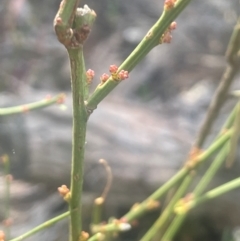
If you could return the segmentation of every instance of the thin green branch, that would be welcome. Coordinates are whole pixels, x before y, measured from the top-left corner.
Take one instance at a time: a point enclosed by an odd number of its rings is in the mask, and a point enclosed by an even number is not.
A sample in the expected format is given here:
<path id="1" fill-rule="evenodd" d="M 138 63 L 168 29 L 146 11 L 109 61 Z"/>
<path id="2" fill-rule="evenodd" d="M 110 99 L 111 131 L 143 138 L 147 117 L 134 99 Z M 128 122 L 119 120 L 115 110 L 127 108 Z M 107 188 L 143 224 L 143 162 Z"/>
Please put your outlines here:
<path id="1" fill-rule="evenodd" d="M 187 176 L 187 175 L 190 171 L 196 169 L 199 164 L 204 162 L 205 161 L 213 155 L 216 151 L 220 150 L 225 143 L 229 140 L 231 136 L 233 131 L 229 130 L 226 132 L 221 136 L 203 153 L 193 159 L 193 166 L 189 167 L 188 165 L 185 166 L 167 182 L 155 192 L 148 198 L 144 201 L 136 208 L 134 208 L 121 218 L 122 221 L 130 223 L 134 220 L 135 220 L 147 212 L 147 211 L 152 210 L 151 208 L 151 204 L 159 199 L 172 187 L 177 184 L 180 183 L 183 178 Z M 88 240 L 94 240 L 96 239 L 95 234 Z M 109 224 L 105 225 L 106 230 L 107 228 Z"/>
<path id="2" fill-rule="evenodd" d="M 41 109 L 47 107 L 56 103 L 63 103 L 65 99 L 65 94 L 60 94 L 58 95 L 50 98 L 46 98 L 43 100 L 28 104 L 13 107 L 1 108 L 0 109 L 0 116 L 16 114 L 23 113 L 35 110 Z"/>
<path id="3" fill-rule="evenodd" d="M 240 47 L 240 17 L 234 29 L 227 48 L 226 54 L 226 58 L 228 62 L 228 65 L 225 70 L 222 77 L 219 85 L 211 102 L 205 118 L 201 127 L 197 138 L 195 144 L 196 148 L 197 147 L 201 149 L 207 136 L 211 129 L 215 119 L 216 119 L 223 104 L 226 99 L 227 94 L 230 86 L 236 74 L 239 70 L 239 56 L 237 56 L 237 52 L 239 51 Z"/>
<path id="4" fill-rule="evenodd" d="M 71 186 L 71 196 L 69 204 L 71 220 L 70 223 L 70 241 L 78 241 L 81 234 L 81 201 L 83 178 L 83 168 L 85 145 L 86 130 L 87 118 L 87 113 L 85 108 L 84 99 L 85 72 L 85 67 L 82 48 L 77 49 L 68 49 L 69 56 L 71 68 L 72 98 L 73 96 L 73 117 L 72 156 Z M 77 212 L 73 211 L 77 209 Z"/>
<path id="5" fill-rule="evenodd" d="M 77 7 L 79 4 L 80 0 L 62 0 L 57 13 L 54 20 L 54 28 L 59 41 L 60 42 L 66 46 L 72 45 L 71 44 L 72 40 L 74 36 L 74 34 L 72 28 L 73 23 Z"/>
<path id="6" fill-rule="evenodd" d="M 158 189 L 149 197 L 144 201 L 135 209 L 130 210 L 127 214 L 124 215 L 121 219 L 128 221 L 126 222 L 131 222 L 136 219 L 137 219 L 147 212 L 148 210 L 149 212 L 149 207 L 152 201 L 154 201 L 158 200 L 171 188 L 175 185 L 177 184 L 186 176 L 188 172 L 187 168 L 182 168 L 178 173 L 174 175 L 171 179 L 164 184 Z"/>
<path id="7" fill-rule="evenodd" d="M 118 71 L 124 70 L 130 72 L 149 52 L 156 46 L 160 43 L 160 39 L 168 27 L 190 2 L 192 0 L 178 0 L 174 8 L 170 10 L 164 10 L 161 16 L 157 22 L 153 26 L 135 49 L 124 62 L 123 62 Z M 97 87 L 93 94 L 89 98 L 86 106 L 88 110 L 92 110 L 96 109 L 98 104 L 119 84 L 119 81 L 114 81 L 111 76 L 106 83 Z"/>
<path id="8" fill-rule="evenodd" d="M 212 164 L 203 177 L 193 192 L 192 197 L 197 197 L 202 194 L 213 177 L 216 173 L 220 166 L 224 161 L 226 157 L 229 150 L 229 142 L 224 145 L 224 146 L 219 153 Z M 181 226 L 185 220 L 186 219 L 189 208 L 188 204 L 183 199 L 181 203 L 178 207 L 174 207 L 179 212 L 177 216 L 176 216 L 164 235 L 161 241 L 172 240 Z"/>
<path id="9" fill-rule="evenodd" d="M 233 124 L 233 128 L 234 132 L 231 138 L 230 143 L 230 151 L 228 157 L 226 161 L 226 167 L 228 168 L 232 167 L 233 164 L 236 157 L 237 148 L 238 146 L 238 142 L 240 131 L 240 102 L 238 102 L 237 105 L 237 111 L 235 119 Z"/>
<path id="10" fill-rule="evenodd" d="M 69 216 L 70 212 L 68 212 L 70 211 L 66 212 L 56 217 L 45 222 L 31 230 L 20 236 L 16 238 L 9 240 L 10 241 L 20 241 L 24 240 L 29 237 L 43 230 L 45 230 L 45 229 L 50 227 L 56 223 L 64 219 Z"/>
<path id="11" fill-rule="evenodd" d="M 67 49 L 70 61 L 71 73 L 72 100 L 73 106 L 73 119 L 72 142 L 72 159 L 71 182 L 71 187 L 69 204 L 70 214 L 70 232 L 69 241 L 79 241 L 81 238 L 82 229 L 81 208 L 81 202 L 83 178 L 83 169 L 85 146 L 86 130 L 88 115 L 85 106 L 85 98 L 88 93 L 88 89 L 85 66 L 83 54 L 83 44 L 90 32 L 96 16 L 95 12 L 86 5 L 82 8 L 77 8 L 80 0 L 63 0 L 54 20 L 54 27 L 58 39 Z"/>
<path id="12" fill-rule="evenodd" d="M 230 147 L 230 136 L 229 139 L 225 142 L 223 147 L 221 147 L 220 151 L 207 171 L 194 190 L 192 196 L 197 196 L 201 195 L 206 188 L 209 183 L 215 175 L 218 170 L 225 159 L 229 151 Z M 187 213 L 183 213 L 183 214 L 176 216 L 164 235 L 163 240 L 172 240 L 172 239 L 175 235 L 184 221 L 187 215 Z M 221 132 L 220 130 L 221 136 L 220 133 L 212 145 L 213 146 L 217 143 L 218 143 L 219 139 L 222 139 L 222 135 L 224 135 L 229 128 L 232 128 L 232 126 L 235 121 L 234 119 L 236 118 L 237 107 L 235 107 L 231 113 L 227 120 L 223 126 Z M 233 128 L 231 131 L 233 135 L 234 133 Z"/>
<path id="13" fill-rule="evenodd" d="M 218 197 L 231 191 L 235 189 L 240 188 L 240 178 L 237 178 L 220 186 L 216 188 L 211 190 L 199 197 L 193 197 L 192 199 L 185 202 L 182 208 L 180 205 L 178 208 L 177 206 L 175 211 L 180 214 L 189 212 L 190 210 L 203 203 L 210 200 Z"/>
<path id="14" fill-rule="evenodd" d="M 206 188 L 217 172 L 223 163 L 226 158 L 230 148 L 229 141 L 222 147 L 222 148 L 215 159 L 214 160 L 202 178 L 194 190 L 194 192 L 193 192 L 195 196 L 198 196 L 202 194 Z"/>
<path id="15" fill-rule="evenodd" d="M 141 239 L 141 241 L 148 241 L 152 240 L 154 236 L 158 233 L 162 231 L 162 229 L 169 219 L 170 219 L 174 206 L 179 199 L 184 195 L 192 180 L 192 175 L 190 174 L 185 178 L 183 182 L 180 186 L 168 205 L 160 216 L 152 226 L 147 232 Z"/>

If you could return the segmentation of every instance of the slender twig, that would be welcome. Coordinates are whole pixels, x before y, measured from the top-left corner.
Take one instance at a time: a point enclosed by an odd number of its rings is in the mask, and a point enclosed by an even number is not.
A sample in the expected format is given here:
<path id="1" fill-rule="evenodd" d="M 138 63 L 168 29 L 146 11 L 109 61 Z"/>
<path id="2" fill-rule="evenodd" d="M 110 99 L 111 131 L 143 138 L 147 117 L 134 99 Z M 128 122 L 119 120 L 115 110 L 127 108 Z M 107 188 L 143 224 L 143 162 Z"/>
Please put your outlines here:
<path id="1" fill-rule="evenodd" d="M 236 157 L 237 148 L 238 146 L 238 142 L 240 131 L 240 102 L 238 102 L 237 107 L 237 111 L 233 126 L 234 132 L 234 133 L 231 138 L 230 143 L 230 151 L 228 157 L 226 161 L 226 167 L 228 168 L 232 167 L 233 164 Z"/>
<path id="2" fill-rule="evenodd" d="M 82 76 L 85 72 L 83 54 L 81 49 L 74 50 L 68 49 L 69 56 L 70 60 L 71 69 L 73 106 L 73 125 L 72 148 L 72 161 L 71 184 L 71 198 L 69 204 L 71 214 L 70 235 L 72 241 L 78 241 L 79 237 L 81 233 L 81 198 L 83 179 L 83 167 L 85 144 L 86 128 L 87 118 L 87 114 L 85 108 L 84 101 L 83 76 Z M 72 211 L 78 209 L 77 213 Z"/>
<path id="3" fill-rule="evenodd" d="M 200 130 L 197 138 L 195 144 L 195 148 L 200 149 L 203 145 L 205 140 L 211 128 L 214 121 L 218 114 L 221 107 L 225 100 L 226 95 L 234 77 L 238 70 L 238 66 L 239 60 L 238 52 L 240 48 L 240 18 L 234 29 L 226 52 L 226 56 L 228 63 L 228 65 L 224 73 L 221 81 L 213 99 L 208 110 L 206 117 Z M 162 240 L 172 240 L 181 225 L 185 221 L 186 214 L 183 214 L 176 217 L 166 232 Z M 219 167 L 216 161 L 207 172 L 199 184 L 196 189 L 196 194 L 200 194 L 204 190 L 211 179 Z M 238 107 L 237 105 L 232 112 L 220 133 L 217 137 L 214 142 L 221 138 L 221 134 L 225 132 L 235 121 L 237 113 Z M 215 159 L 219 159 L 219 163 L 225 159 L 226 155 L 226 148 L 220 152 L 225 152 L 221 154 Z"/>
<path id="4" fill-rule="evenodd" d="M 65 94 L 60 94 L 54 97 L 47 97 L 43 100 L 28 104 L 17 106 L 12 107 L 0 108 L 0 116 L 16 114 L 29 112 L 30 111 L 36 110 L 47 107 L 56 103 L 58 103 L 60 104 L 64 102 L 65 98 Z"/>
<path id="5" fill-rule="evenodd" d="M 192 0 L 177 0 L 175 7 L 169 10 L 164 10 L 161 16 L 157 22 L 153 26 L 135 49 L 129 56 L 121 65 L 118 70 L 119 71 L 124 70 L 129 72 L 149 53 L 153 48 L 159 44 L 162 36 L 168 27 L 190 2 Z M 94 92 L 90 97 L 87 102 L 86 106 L 88 110 L 92 110 L 96 109 L 98 104 L 121 82 L 117 81 L 114 81 L 111 76 L 106 83 L 98 86 Z"/>
<path id="6" fill-rule="evenodd" d="M 184 180 L 180 187 L 175 194 L 168 205 L 160 216 L 152 226 L 147 232 L 141 239 L 141 241 L 150 241 L 157 233 L 161 232 L 161 230 L 171 216 L 174 206 L 179 199 L 184 195 L 188 187 L 192 180 L 192 176 L 190 175 L 188 175 Z"/>
<path id="7" fill-rule="evenodd" d="M 102 220 L 102 212 L 104 203 L 106 199 L 108 193 L 111 187 L 113 177 L 112 176 L 112 172 L 111 168 L 108 164 L 106 160 L 102 159 L 99 160 L 99 161 L 104 167 L 106 171 L 107 177 L 107 182 L 105 187 L 102 193 L 102 195 L 94 200 L 93 210 L 92 217 L 92 223 L 91 228 L 93 233 L 94 233 L 93 230 L 94 225 L 95 225 L 99 224 Z"/>
<path id="8" fill-rule="evenodd" d="M 202 194 L 206 188 L 217 172 L 226 158 L 226 157 L 229 152 L 230 146 L 229 142 L 231 141 L 228 141 L 222 148 L 215 159 L 214 160 L 196 187 L 193 192 L 195 196 L 198 196 Z"/>
<path id="9" fill-rule="evenodd" d="M 240 178 L 237 178 L 220 186 L 212 190 L 207 192 L 207 193 L 202 195 L 202 196 L 196 198 L 189 202 L 189 210 L 207 201 L 218 197 L 231 191 L 235 189 L 240 188 Z"/>
<path id="10" fill-rule="evenodd" d="M 54 28 L 59 41 L 66 47 L 70 59 L 71 75 L 72 98 L 73 108 L 73 119 L 72 142 L 72 159 L 71 182 L 70 198 L 69 202 L 70 216 L 70 232 L 69 241 L 80 241 L 82 232 L 81 206 L 81 202 L 83 178 L 83 169 L 85 146 L 86 129 L 88 116 L 85 106 L 85 99 L 88 92 L 87 88 L 88 88 L 83 52 L 83 44 L 87 38 L 91 30 L 92 25 L 96 17 L 95 12 L 86 5 L 82 8 L 77 8 L 80 0 L 63 0 L 61 4 L 58 12 L 54 20 Z"/>
<path id="11" fill-rule="evenodd" d="M 228 65 L 225 70 L 222 77 L 219 85 L 211 102 L 206 116 L 200 129 L 199 133 L 195 142 L 195 146 L 201 149 L 207 136 L 211 129 L 215 119 L 216 119 L 222 106 L 226 99 L 227 94 L 230 86 L 235 76 L 239 69 L 239 58 L 237 55 L 238 50 L 239 52 L 240 46 L 240 18 L 234 29 L 229 43 L 227 49 L 226 54 L 226 58 L 228 62 Z"/>
<path id="12" fill-rule="evenodd" d="M 213 155 L 216 151 L 220 150 L 225 143 L 229 140 L 231 136 L 233 131 L 232 130 L 228 130 L 221 136 L 204 152 L 193 158 L 195 159 L 191 161 L 192 165 L 192 166 L 185 165 L 184 167 L 167 182 L 149 197 L 135 208 L 131 210 L 119 220 L 121 221 L 130 223 L 138 218 L 147 212 L 147 211 L 152 210 L 151 205 L 153 202 L 159 199 L 171 188 L 175 185 L 181 182 L 183 178 L 187 177 L 187 176 L 190 171 L 196 169 L 199 164 L 204 162 L 205 161 Z M 95 240 L 95 235 L 97 235 L 98 234 L 94 234 L 89 240 Z M 109 224 L 105 225 L 106 230 L 107 228 Z M 152 205 L 155 206 L 157 205 Z"/>
<path id="13" fill-rule="evenodd" d="M 220 166 L 224 161 L 226 157 L 229 150 L 229 143 L 226 143 L 217 156 L 213 163 L 199 183 L 193 192 L 192 197 L 197 197 L 202 194 L 208 184 L 219 168 Z M 184 199 L 180 202 L 182 204 L 174 208 L 179 212 L 177 216 L 174 219 L 164 235 L 161 241 L 172 240 L 175 235 L 185 220 L 187 216 L 187 211 L 189 207 Z"/>
<path id="14" fill-rule="evenodd" d="M 43 230 L 45 230 L 45 229 L 50 227 L 56 223 L 64 219 L 69 216 L 70 212 L 68 212 L 70 211 L 66 212 L 56 217 L 45 222 L 31 230 L 20 236 L 16 238 L 9 240 L 10 241 L 21 241 Z"/>

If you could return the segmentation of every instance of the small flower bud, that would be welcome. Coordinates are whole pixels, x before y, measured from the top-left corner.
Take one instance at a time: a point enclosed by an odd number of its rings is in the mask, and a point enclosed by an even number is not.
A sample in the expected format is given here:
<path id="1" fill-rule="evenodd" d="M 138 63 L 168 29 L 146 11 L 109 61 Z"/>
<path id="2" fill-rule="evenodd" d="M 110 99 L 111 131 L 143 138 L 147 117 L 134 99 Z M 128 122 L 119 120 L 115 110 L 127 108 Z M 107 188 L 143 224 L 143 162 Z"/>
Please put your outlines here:
<path id="1" fill-rule="evenodd" d="M 79 241 L 86 241 L 89 237 L 89 233 L 88 233 L 84 231 L 82 231 L 80 236 Z"/>
<path id="2" fill-rule="evenodd" d="M 164 5 L 164 10 L 172 10 L 170 9 L 174 8 L 176 0 L 165 0 Z"/>
<path id="3" fill-rule="evenodd" d="M 89 69 L 86 71 L 87 81 L 88 82 L 86 83 L 91 84 L 93 78 L 95 74 L 93 70 Z"/>
<path id="4" fill-rule="evenodd" d="M 65 197 L 70 191 L 67 187 L 66 185 L 62 185 L 61 187 L 58 187 L 58 191 L 61 196 Z"/>
<path id="5" fill-rule="evenodd" d="M 121 70 L 118 75 L 119 79 L 122 80 L 127 79 L 129 76 L 128 71 L 122 70 Z"/>
<path id="6" fill-rule="evenodd" d="M 57 104 L 63 104 L 65 102 L 66 96 L 65 94 L 62 94 L 58 97 Z"/>
<path id="7" fill-rule="evenodd" d="M 110 73 L 112 74 L 117 72 L 118 71 L 118 67 L 115 65 L 110 65 L 109 70 Z"/>
<path id="8" fill-rule="evenodd" d="M 147 208 L 148 210 L 152 210 L 156 209 L 160 207 L 160 202 L 155 200 L 149 200 L 147 203 Z"/>
<path id="9" fill-rule="evenodd" d="M 109 76 L 109 75 L 105 73 L 101 75 L 103 76 L 100 77 L 101 82 L 104 83 L 108 80 Z"/>
<path id="10" fill-rule="evenodd" d="M 97 205 L 102 205 L 104 202 L 104 198 L 102 197 L 98 197 L 100 198 L 96 198 L 94 201 L 94 204 Z"/>
<path id="11" fill-rule="evenodd" d="M 171 31 L 166 31 L 163 36 L 162 38 L 162 42 L 165 43 L 171 43 L 172 37 L 171 33 L 169 32 Z"/>
<path id="12" fill-rule="evenodd" d="M 175 21 L 171 23 L 169 27 L 170 30 L 175 30 L 177 26 L 177 23 Z"/>
<path id="13" fill-rule="evenodd" d="M 29 111 L 29 109 L 27 105 L 23 105 L 22 108 L 22 112 L 24 113 L 28 113 Z"/>

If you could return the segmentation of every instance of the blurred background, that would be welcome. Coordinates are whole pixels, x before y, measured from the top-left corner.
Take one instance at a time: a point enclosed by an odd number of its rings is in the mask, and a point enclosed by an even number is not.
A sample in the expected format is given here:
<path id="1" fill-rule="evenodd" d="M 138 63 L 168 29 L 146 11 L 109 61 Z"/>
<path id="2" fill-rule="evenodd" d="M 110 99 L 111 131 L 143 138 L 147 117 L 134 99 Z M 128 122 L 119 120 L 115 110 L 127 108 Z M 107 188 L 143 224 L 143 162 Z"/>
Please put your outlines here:
<path id="1" fill-rule="evenodd" d="M 93 200 L 101 194 L 106 182 L 106 174 L 104 168 L 97 162 L 101 158 L 106 159 L 111 167 L 114 177 L 111 190 L 108 196 L 104 215 L 106 219 L 111 216 L 119 217 L 128 211 L 133 203 L 141 201 L 167 180 L 183 165 L 201 122 L 226 65 L 224 55 L 230 35 L 240 13 L 240 0 L 204 0 L 200 1 L 194 0 L 177 19 L 177 28 L 173 33 L 172 43 L 158 46 L 131 72 L 130 77 L 118 86 L 98 107 L 91 116 L 87 135 L 83 205 L 84 227 L 88 230 Z M 60 5 L 60 0 L 0 0 L 0 107 L 12 106 L 35 101 L 64 92 L 67 97 L 64 109 L 56 105 L 40 111 L 0 118 L 0 155 L 8 154 L 11 162 L 11 171 L 14 177 L 11 187 L 11 216 L 14 221 L 11 233 L 13 238 L 68 209 L 56 191 L 59 186 L 69 183 L 71 152 L 71 104 L 69 66 L 66 50 L 57 40 L 53 30 L 53 19 Z M 95 78 L 92 85 L 92 91 L 100 83 L 99 76 L 108 70 L 110 64 L 119 65 L 127 57 L 157 20 L 162 12 L 163 1 L 149 0 L 106 0 L 96 1 L 81 1 L 97 12 L 97 18 L 91 34 L 85 46 L 86 67 L 95 70 Z M 221 240 L 222 235 L 229 231 L 238 240 L 240 221 L 240 191 L 238 190 L 195 210 L 190 216 L 176 240 Z M 26 240 L 67 240 L 68 234 L 67 225 L 65 221 Z M 159 211 L 148 216 L 140 226 L 121 238 L 125 240 L 138 240 L 155 218 L 159 215 Z M 239 160 L 231 170 L 223 169 L 211 185 L 216 186 L 240 175 Z M 209 136 L 209 141 L 215 135 L 234 105 L 234 101 L 228 101 L 225 105 L 215 127 Z M 0 221 L 4 220 L 4 180 L 1 176 L 0 191 Z M 240 80 L 238 75 L 231 89 L 239 89 Z"/>

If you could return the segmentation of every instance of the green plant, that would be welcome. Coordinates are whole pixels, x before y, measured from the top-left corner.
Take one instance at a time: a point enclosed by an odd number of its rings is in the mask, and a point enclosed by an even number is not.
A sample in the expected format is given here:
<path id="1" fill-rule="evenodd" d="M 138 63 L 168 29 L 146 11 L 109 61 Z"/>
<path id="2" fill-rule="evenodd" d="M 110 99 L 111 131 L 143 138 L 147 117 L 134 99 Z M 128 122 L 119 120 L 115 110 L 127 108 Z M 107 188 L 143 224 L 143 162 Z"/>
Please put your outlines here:
<path id="1" fill-rule="evenodd" d="M 131 228 L 132 222 L 149 211 L 159 207 L 159 199 L 167 193 L 173 186 L 178 189 L 161 215 L 141 240 L 146 241 L 151 240 L 157 235 L 162 241 L 172 240 L 176 234 L 190 209 L 210 199 L 218 196 L 240 186 L 239 178 L 208 192 L 204 193 L 206 188 L 228 155 L 231 163 L 234 157 L 239 133 L 240 108 L 238 103 L 218 136 L 206 150 L 201 150 L 208 132 L 227 94 L 228 89 L 238 69 L 240 45 L 240 29 L 239 22 L 235 28 L 227 52 L 227 59 L 229 64 L 227 68 L 211 105 L 205 121 L 195 144 L 184 166 L 167 182 L 141 203 L 135 206 L 125 215 L 118 220 L 110 220 L 108 224 L 102 225 L 101 220 L 101 210 L 105 197 L 94 203 L 94 218 L 91 228 L 92 233 L 91 237 L 82 230 L 81 209 L 81 204 L 85 140 L 88 119 L 101 101 L 120 83 L 127 78 L 130 71 L 148 54 L 150 50 L 162 43 L 171 41 L 171 31 L 175 29 L 177 24 L 173 21 L 187 5 L 191 0 L 165 0 L 163 13 L 159 19 L 146 35 L 136 48 L 120 66 L 111 65 L 109 70 L 110 75 L 105 74 L 101 75 L 101 82 L 90 96 L 88 90 L 95 72 L 91 70 L 86 71 L 84 60 L 83 47 L 96 17 L 96 13 L 85 5 L 84 8 L 77 8 L 80 0 L 63 0 L 54 21 L 54 28 L 59 41 L 65 46 L 70 60 L 73 110 L 72 159 L 71 184 L 70 190 L 64 185 L 58 188 L 59 192 L 69 205 L 69 211 L 57 217 L 50 220 L 21 236 L 10 240 L 15 241 L 22 240 L 70 215 L 70 232 L 69 241 L 100 240 L 110 240 L 116 232 L 126 231 Z M 0 115 L 10 115 L 45 107 L 51 104 L 63 102 L 63 94 L 59 96 L 36 103 L 22 106 L 0 109 Z M 217 153 L 214 161 L 192 193 L 186 194 L 189 185 L 194 177 L 198 167 Z"/>

